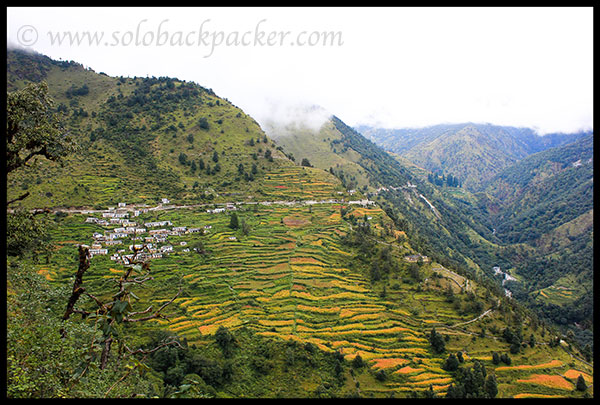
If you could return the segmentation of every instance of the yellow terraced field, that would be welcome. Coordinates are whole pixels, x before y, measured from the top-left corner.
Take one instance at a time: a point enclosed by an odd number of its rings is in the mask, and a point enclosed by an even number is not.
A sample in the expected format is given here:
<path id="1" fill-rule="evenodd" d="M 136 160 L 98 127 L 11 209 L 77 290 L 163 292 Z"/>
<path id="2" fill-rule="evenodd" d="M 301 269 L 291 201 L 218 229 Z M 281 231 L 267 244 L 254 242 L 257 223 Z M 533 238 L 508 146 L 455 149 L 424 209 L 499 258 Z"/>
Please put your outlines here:
<path id="1" fill-rule="evenodd" d="M 517 370 L 531 370 L 549 368 L 559 367 L 565 364 L 561 361 L 557 360 L 552 360 L 551 362 L 534 365 L 526 365 L 510 366 L 506 366 L 496 367 L 495 371 L 498 372 L 498 371 Z"/>
<path id="2" fill-rule="evenodd" d="M 523 379 L 518 379 L 517 382 L 527 384 L 538 385 L 546 387 L 567 390 L 571 390 L 575 387 L 571 383 L 559 375 L 535 374 Z"/>

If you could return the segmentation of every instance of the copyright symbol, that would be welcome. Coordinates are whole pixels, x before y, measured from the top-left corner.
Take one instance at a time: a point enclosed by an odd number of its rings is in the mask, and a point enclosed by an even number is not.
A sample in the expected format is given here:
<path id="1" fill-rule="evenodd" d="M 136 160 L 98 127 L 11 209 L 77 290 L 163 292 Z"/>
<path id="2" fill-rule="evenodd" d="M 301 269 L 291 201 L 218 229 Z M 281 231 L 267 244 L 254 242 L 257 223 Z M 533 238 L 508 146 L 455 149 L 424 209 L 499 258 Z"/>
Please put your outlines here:
<path id="1" fill-rule="evenodd" d="M 28 25 L 22 25 L 17 32 L 17 41 L 20 45 L 25 46 L 32 46 L 37 42 L 38 38 L 38 33 L 34 26 Z"/>

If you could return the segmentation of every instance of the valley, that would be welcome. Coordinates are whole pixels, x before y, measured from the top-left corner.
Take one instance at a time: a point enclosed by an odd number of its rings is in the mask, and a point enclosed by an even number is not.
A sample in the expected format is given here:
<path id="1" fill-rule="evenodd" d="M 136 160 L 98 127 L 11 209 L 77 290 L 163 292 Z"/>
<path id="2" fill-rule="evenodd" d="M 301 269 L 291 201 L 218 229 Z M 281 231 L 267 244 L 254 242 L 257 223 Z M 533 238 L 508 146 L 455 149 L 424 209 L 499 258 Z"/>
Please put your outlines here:
<path id="1" fill-rule="evenodd" d="M 56 162 L 41 155 L 7 175 L 7 318 L 8 392 L 12 397 L 310 398 L 318 397 L 413 398 L 452 397 L 501 398 L 592 397 L 593 391 L 591 292 L 593 210 L 592 135 L 578 136 L 569 144 L 562 135 L 547 138 L 555 148 L 529 144 L 483 174 L 476 164 L 468 167 L 482 175 L 476 182 L 448 169 L 441 186 L 433 181 L 436 170 L 412 155 L 394 156 L 333 115 L 318 130 L 262 126 L 238 107 L 201 85 L 170 78 L 110 77 L 73 62 L 56 61 L 42 55 L 11 50 L 7 52 L 8 92 L 24 91 L 29 83 L 45 82 L 55 103 L 50 107 L 76 141 L 75 150 Z M 562 325 L 535 303 L 574 309 Z M 463 182 L 464 188 L 446 177 L 449 172 Z M 567 189 L 576 203 L 565 204 Z M 435 153 L 455 149 L 437 145 Z M 559 271 L 575 261 L 574 271 Z M 575 335 L 574 319 L 582 329 Z"/>

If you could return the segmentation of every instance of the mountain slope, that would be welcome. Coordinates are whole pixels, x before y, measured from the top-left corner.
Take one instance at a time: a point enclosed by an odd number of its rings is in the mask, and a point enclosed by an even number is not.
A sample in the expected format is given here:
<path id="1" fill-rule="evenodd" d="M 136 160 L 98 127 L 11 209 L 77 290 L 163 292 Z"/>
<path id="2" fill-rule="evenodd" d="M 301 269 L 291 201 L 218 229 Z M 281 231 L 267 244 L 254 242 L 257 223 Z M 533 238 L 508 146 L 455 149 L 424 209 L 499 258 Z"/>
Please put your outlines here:
<path id="1" fill-rule="evenodd" d="M 481 151 L 502 149 L 495 156 L 505 155 L 504 163 L 515 162 L 506 168 L 496 167 L 488 175 L 495 171 L 499 173 L 486 181 L 481 179 L 478 188 L 486 188 L 484 192 L 473 193 L 464 188 L 437 186 L 427 181 L 428 171 L 406 164 L 407 156 L 401 155 L 393 164 L 387 159 L 378 159 L 381 164 L 402 167 L 402 176 L 411 186 L 390 187 L 383 176 L 363 177 L 363 182 L 372 185 L 368 194 L 382 205 L 388 214 L 408 236 L 411 244 L 416 250 L 450 266 L 469 270 L 471 275 L 487 275 L 501 282 L 493 273 L 493 268 L 498 267 L 518 277 L 517 281 L 502 282 L 504 288 L 508 288 L 515 298 L 541 311 L 541 315 L 573 330 L 586 343 L 590 343 L 589 330 L 591 319 L 590 271 L 592 267 L 593 184 L 591 158 L 593 135 L 554 136 L 542 145 L 531 142 L 522 144 L 519 156 L 524 156 L 538 148 L 575 138 L 576 142 L 529 155 L 520 160 L 505 154 L 506 147 L 485 139 L 485 133 L 472 127 L 477 134 L 473 141 Z M 317 153 L 333 155 L 335 159 L 345 158 L 346 148 L 340 147 L 343 137 L 341 133 L 335 147 L 324 142 L 302 142 L 309 137 L 327 140 L 330 135 L 323 135 L 333 127 L 328 123 L 321 128 L 321 133 L 298 133 L 295 142 L 302 156 L 312 157 Z M 352 160 L 368 171 L 368 160 L 359 155 Z M 277 142 L 286 146 L 289 138 L 273 135 Z M 478 171 L 467 166 L 475 161 L 464 157 L 466 170 Z M 577 329 L 573 322 L 584 323 L 586 330 Z M 456 127 L 450 133 L 454 139 L 461 129 Z M 543 305 L 560 303 L 561 307 L 543 307 Z M 519 147 L 513 136 L 512 150 Z M 346 131 L 357 138 L 361 135 L 354 131 Z M 370 149 L 381 149 L 371 142 Z M 377 155 L 376 151 L 368 151 L 366 155 Z M 550 295 L 555 299 L 544 299 Z"/>
<path id="2" fill-rule="evenodd" d="M 449 191 L 445 188 L 440 188 L 426 181 L 427 173 L 391 155 L 334 116 L 317 131 L 308 129 L 297 130 L 301 125 L 283 130 L 275 126 L 266 129 L 270 136 L 286 150 L 293 150 L 294 156 L 308 158 L 314 165 L 333 172 L 341 179 L 348 188 L 358 187 L 382 205 L 386 212 L 408 236 L 411 243 L 417 250 L 449 265 L 457 266 L 479 275 L 489 274 L 498 262 L 504 264 L 501 254 L 495 253 L 499 240 L 493 235 L 491 227 L 486 218 L 470 209 L 470 204 L 476 204 L 475 198 L 459 190 Z M 458 192 L 461 198 L 454 198 Z"/>
<path id="3" fill-rule="evenodd" d="M 585 134 L 550 134 L 538 137 L 531 129 L 467 123 L 465 124 L 441 125 L 416 129 L 382 129 L 367 127 L 358 127 L 364 134 L 386 150 L 399 154 L 414 163 L 434 172 L 438 171 L 457 177 L 469 190 L 480 190 L 482 183 L 499 173 L 503 169 L 528 155 L 573 141 Z"/>
<path id="4" fill-rule="evenodd" d="M 485 189 L 490 198 L 487 205 L 498 236 L 505 244 L 520 243 L 533 247 L 534 251 L 522 257 L 515 256 L 515 264 L 530 290 L 527 298 L 537 298 L 540 305 L 551 305 L 544 310 L 561 324 L 584 323 L 589 327 L 593 312 L 590 301 L 580 302 L 584 298 L 591 296 L 593 275 L 593 135 L 588 135 L 572 143 L 534 154 L 503 171 L 488 182 Z M 560 305 L 561 310 L 552 305 Z M 570 313 L 566 317 L 565 308 Z"/>
<path id="5" fill-rule="evenodd" d="M 46 80 L 58 112 L 62 114 L 68 130 L 76 136 L 79 146 L 78 153 L 69 157 L 63 167 L 43 161 L 40 168 L 22 173 L 9 184 L 9 198 L 24 188 L 32 194 L 23 204 L 30 207 L 114 205 L 123 199 L 136 203 L 153 203 L 165 197 L 177 202 L 219 201 L 230 198 L 232 188 L 236 189 L 235 198 L 251 197 L 256 200 L 275 199 L 283 195 L 306 194 L 307 198 L 335 196 L 342 189 L 334 176 L 307 168 L 299 168 L 279 149 L 268 138 L 254 120 L 228 101 L 215 95 L 212 91 L 193 83 L 167 78 L 113 78 L 84 69 L 80 64 L 54 61 L 42 55 L 13 51 L 7 51 L 7 81 L 9 90 L 20 88 L 30 81 Z M 301 171 L 301 177 L 318 179 L 330 184 L 329 189 L 316 195 L 303 191 L 300 186 L 284 190 L 275 183 L 266 188 L 256 180 L 279 175 L 289 169 Z"/>

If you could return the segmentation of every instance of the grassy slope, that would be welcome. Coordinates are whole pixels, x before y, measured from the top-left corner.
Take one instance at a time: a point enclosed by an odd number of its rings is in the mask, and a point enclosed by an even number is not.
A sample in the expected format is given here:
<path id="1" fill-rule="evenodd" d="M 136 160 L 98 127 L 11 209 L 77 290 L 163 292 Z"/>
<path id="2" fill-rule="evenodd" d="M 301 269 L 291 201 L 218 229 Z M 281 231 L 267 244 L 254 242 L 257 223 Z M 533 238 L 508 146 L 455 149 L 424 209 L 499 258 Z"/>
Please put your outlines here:
<path id="1" fill-rule="evenodd" d="M 349 188 L 362 189 L 366 188 L 373 190 L 365 169 L 358 163 L 361 156 L 354 150 L 332 144 L 332 142 L 341 141 L 343 136 L 331 121 L 326 121 L 318 131 L 298 125 L 291 128 L 280 129 L 274 128 L 269 131 L 269 135 L 288 152 L 292 153 L 298 163 L 304 158 L 308 158 L 313 166 L 326 170 L 333 168 L 336 173 L 344 172 Z"/>
<path id="2" fill-rule="evenodd" d="M 139 78 L 118 80 L 73 64 L 66 66 L 39 57 L 19 58 L 20 69 L 9 69 L 9 89 L 19 88 L 30 79 L 46 80 L 57 106 L 63 104 L 70 108 L 65 117 L 66 127 L 77 136 L 80 150 L 66 159 L 63 166 L 43 161 L 32 170 L 25 171 L 9 179 L 8 198 L 29 189 L 31 196 L 23 204 L 28 207 L 77 206 L 109 206 L 121 201 L 152 204 L 167 197 L 174 202 L 199 202 L 208 195 L 216 201 L 250 198 L 260 200 L 284 196 L 274 190 L 262 190 L 262 181 L 287 169 L 294 170 L 295 165 L 269 140 L 254 120 L 232 104 L 200 86 L 173 80 L 174 86 L 169 88 L 166 81 L 149 81 Z M 301 177 L 307 176 L 316 182 L 323 181 L 331 185 L 331 192 L 320 194 L 324 197 L 338 196 L 343 190 L 336 178 L 328 173 L 300 167 Z M 210 174 L 179 162 L 180 154 L 185 153 L 190 164 L 193 160 L 198 167 L 200 160 L 214 169 L 216 164 L 212 159 L 215 151 L 218 155 L 219 172 Z M 67 98 L 66 91 L 73 86 L 78 88 L 85 84 L 89 87 L 89 94 Z M 238 172 L 240 163 L 245 173 L 250 174 L 254 163 L 257 171 L 253 180 L 248 180 Z M 137 93 L 152 99 L 141 106 L 135 103 Z M 199 127 L 199 118 L 206 118 L 209 124 L 208 131 Z M 196 92 L 196 97 L 180 98 L 182 94 L 189 91 Z M 88 113 L 86 118 L 73 113 L 81 108 Z M 17 57 L 14 53 L 8 52 L 9 66 Z M 287 196 L 302 198 L 302 191 L 295 194 L 288 192 Z M 272 154 L 272 162 L 264 156 L 268 149 Z M 44 68 L 40 73 L 36 63 L 41 63 Z M 127 116 L 128 109 L 136 114 Z M 233 188 L 235 197 L 230 196 Z M 187 140 L 191 134 L 193 141 Z M 252 138 L 254 145 L 248 144 Z"/>

